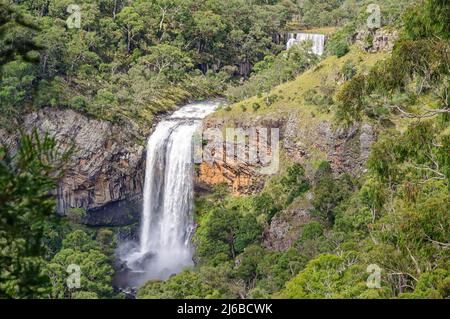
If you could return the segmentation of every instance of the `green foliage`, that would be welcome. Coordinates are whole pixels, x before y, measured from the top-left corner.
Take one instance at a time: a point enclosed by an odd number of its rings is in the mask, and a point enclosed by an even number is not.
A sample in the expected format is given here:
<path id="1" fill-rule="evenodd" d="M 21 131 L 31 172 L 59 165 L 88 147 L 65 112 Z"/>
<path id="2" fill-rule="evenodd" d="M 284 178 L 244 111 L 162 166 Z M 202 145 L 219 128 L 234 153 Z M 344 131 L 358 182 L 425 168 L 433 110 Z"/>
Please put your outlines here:
<path id="1" fill-rule="evenodd" d="M 216 265 L 228 259 L 233 259 L 242 252 L 251 244 L 258 243 L 262 235 L 264 223 L 268 221 L 280 210 L 289 205 L 310 187 L 305 177 L 303 167 L 297 163 L 287 167 L 285 174 L 272 182 L 261 194 L 243 199 L 232 196 L 228 196 L 219 189 L 211 198 L 197 201 L 196 207 L 200 225 L 195 236 L 197 247 L 196 251 L 201 261 L 207 264 Z"/>
<path id="2" fill-rule="evenodd" d="M 198 247 L 197 252 L 200 257 L 208 257 L 223 254 L 234 259 L 238 253 L 242 252 L 247 245 L 258 240 L 262 232 L 262 227 L 257 221 L 255 215 L 249 213 L 245 215 L 235 209 L 223 208 L 218 208 L 209 213 L 204 219 L 204 223 L 197 233 Z"/>
<path id="3" fill-rule="evenodd" d="M 345 174 L 338 178 L 336 178 L 332 175 L 331 168 L 328 162 L 324 162 L 319 167 L 316 173 L 315 180 L 315 184 L 313 190 L 313 198 L 312 203 L 318 216 L 332 223 L 334 222 L 334 208 L 345 199 L 349 197 L 352 192 L 354 187 L 352 179 L 349 175 Z"/>
<path id="4" fill-rule="evenodd" d="M 89 112 L 98 116 L 102 118 L 106 118 L 110 120 L 114 119 L 115 114 L 110 111 L 119 105 L 119 100 L 115 94 L 106 89 L 100 89 L 96 94 L 92 103 L 88 107 Z"/>
<path id="5" fill-rule="evenodd" d="M 323 225 L 316 221 L 312 221 L 304 225 L 302 228 L 301 240 L 304 241 L 314 239 L 321 237 L 324 233 L 324 229 Z"/>
<path id="6" fill-rule="evenodd" d="M 215 281 L 208 280 L 214 287 L 220 291 L 220 296 L 242 296 L 255 297 L 261 295 L 266 296 L 282 288 L 285 282 L 294 276 L 305 264 L 305 258 L 294 249 L 281 253 L 274 253 L 262 247 L 259 242 L 262 236 L 264 228 L 276 212 L 290 205 L 295 199 L 303 194 L 309 187 L 303 167 L 297 163 L 286 168 L 283 175 L 273 179 L 261 194 L 241 198 L 228 195 L 222 187 L 217 188 L 214 194 L 198 199 L 196 203 L 196 212 L 199 225 L 195 235 L 196 250 L 200 280 L 205 280 L 205 270 L 216 272 L 223 271 L 222 265 L 235 265 L 225 270 L 226 283 L 221 286 Z M 145 294 L 148 296 L 153 294 L 157 297 L 166 296 L 160 291 Z M 158 287 L 157 283 L 150 287 Z"/>
<path id="7" fill-rule="evenodd" d="M 253 103 L 252 106 L 253 111 L 256 112 L 257 112 L 260 107 L 260 104 L 256 103 Z"/>
<path id="8" fill-rule="evenodd" d="M 140 299 L 186 299 L 206 299 L 219 297 L 218 291 L 209 285 L 198 273 L 191 271 L 184 271 L 163 282 L 159 281 L 150 281 L 139 289 L 137 297 Z"/>
<path id="9" fill-rule="evenodd" d="M 100 249 L 111 252 L 106 235 L 101 247 L 86 233 L 79 229 L 65 235 L 72 228 L 66 222 L 55 217 L 55 200 L 50 192 L 54 190 L 63 172 L 64 166 L 72 152 L 71 147 L 65 150 L 57 147 L 55 140 L 47 136 L 41 137 L 35 131 L 29 136 L 23 135 L 14 154 L 10 154 L 6 148 L 0 149 L 0 178 L 2 202 L 0 212 L 2 220 L 0 234 L 1 251 L 0 260 L 2 272 L 0 274 L 0 295 L 5 298 L 35 298 L 50 297 L 92 298 L 112 296 L 111 278 L 113 271 L 110 258 L 101 252 Z M 69 289 L 66 282 L 69 275 L 66 268 L 72 264 L 80 265 L 82 271 L 81 290 Z M 74 222 L 79 222 L 81 210 L 70 215 Z"/>
<path id="10" fill-rule="evenodd" d="M 396 97 L 407 96 L 411 105 L 412 96 L 428 92 L 442 92 L 435 94 L 440 97 L 444 108 L 448 108 L 447 96 L 443 92 L 440 84 L 450 73 L 449 65 L 450 59 L 450 52 L 448 43 L 431 39 L 412 40 L 405 40 L 398 42 L 390 58 L 372 68 L 368 75 L 358 74 L 343 85 L 337 95 L 337 119 L 349 123 L 361 119 L 362 115 L 376 118 L 385 113 L 379 110 L 384 108 L 387 112 L 398 111 L 409 112 L 398 105 Z"/>
<path id="11" fill-rule="evenodd" d="M 442 186 L 439 192 L 435 190 L 436 185 L 432 185 L 432 194 L 419 194 L 420 204 L 414 204 L 404 200 L 398 202 L 392 215 L 383 216 L 375 225 L 373 233 L 374 239 L 381 243 L 371 252 L 372 256 L 382 268 L 390 270 L 391 275 L 385 279 L 395 294 L 402 293 L 406 290 L 410 292 L 420 288 L 417 278 L 423 273 L 430 269 L 436 269 L 442 267 L 448 259 L 448 253 L 445 248 L 445 243 L 449 240 L 448 235 L 450 227 L 446 216 L 449 208 L 448 203 L 448 195 Z M 383 229 L 383 225 L 390 225 L 389 229 Z"/>
<path id="12" fill-rule="evenodd" d="M 168 289 L 166 282 L 149 284 L 149 290 L 145 295 L 158 298 L 168 296 L 204 298 L 211 295 L 246 298 L 286 297 L 291 298 L 447 298 L 449 289 L 448 269 L 449 199 L 449 161 L 448 148 L 450 142 L 447 117 L 428 113 L 417 121 L 398 121 L 397 115 L 405 113 L 420 114 L 419 106 L 425 102 L 429 108 L 440 108 L 443 115 L 448 107 L 447 83 L 448 71 L 448 44 L 438 38 L 403 36 L 396 46 L 391 56 L 370 69 L 356 68 L 357 61 L 349 60 L 340 67 L 333 69 L 335 80 L 340 87 L 335 96 L 336 86 L 323 83 L 303 95 L 307 103 L 319 106 L 319 111 L 329 112 L 336 106 L 338 118 L 349 123 L 368 117 L 380 122 L 378 141 L 372 145 L 366 172 L 360 177 L 352 177 L 347 174 L 336 175 L 329 162 L 322 162 L 312 178 L 306 178 L 304 168 L 297 164 L 286 167 L 280 175 L 267 180 L 264 188 L 259 194 L 239 197 L 231 196 L 222 189 L 198 200 L 196 207 L 198 227 L 196 237 L 198 263 L 192 274 L 180 276 L 187 279 Z M 247 86 L 229 90 L 230 100 L 238 100 L 255 95 L 270 107 L 278 97 L 267 93 L 274 85 L 287 81 L 275 78 L 277 73 L 285 75 L 281 58 L 288 59 L 288 55 L 270 55 L 256 64 Z M 307 206 L 312 219 L 302 224 L 289 250 L 277 252 L 264 248 L 260 240 L 263 232 L 281 227 L 279 221 L 289 223 L 280 212 L 286 209 L 303 208 Z M 362 2 L 359 15 L 342 29 L 331 36 L 327 49 L 341 56 L 346 53 L 352 36 L 367 17 L 366 2 Z M 398 25 L 402 11 L 410 1 L 382 1 L 383 25 Z M 380 289 L 370 289 L 366 284 L 369 274 L 367 266 L 375 263 L 381 268 Z M 324 9 L 317 23 L 327 25 L 334 15 L 327 16 Z M 400 129 L 386 129 L 382 126 L 394 120 Z M 341 3 L 318 2 L 318 7 L 325 5 L 341 8 Z M 312 200 L 301 196 L 311 188 Z M 220 279 L 210 278 L 215 272 Z M 307 17 L 309 12 L 298 10 Z M 252 104 L 243 103 L 246 109 Z"/>
<path id="13" fill-rule="evenodd" d="M 356 1 L 332 0 L 318 0 L 320 1 L 305 0 L 301 9 L 301 23 L 308 27 L 338 26 L 342 25 L 354 16 L 358 10 L 358 5 Z"/>
<path id="14" fill-rule="evenodd" d="M 67 213 L 66 216 L 72 223 L 79 224 L 81 223 L 86 214 L 86 211 L 82 208 L 70 208 Z"/>
<path id="15" fill-rule="evenodd" d="M 282 53 L 274 57 L 264 60 L 264 64 L 259 64 L 250 77 L 244 84 L 228 89 L 226 93 L 228 100 L 232 102 L 236 102 L 252 96 L 268 92 L 274 87 L 292 79 L 299 74 L 307 70 L 318 61 L 318 57 L 311 52 L 310 47 L 310 42 L 300 46 L 294 46 L 288 51 Z M 269 105 L 275 101 L 268 98 L 266 104 Z"/>
<path id="16" fill-rule="evenodd" d="M 329 112 L 336 107 L 338 119 L 349 124 L 367 117 L 382 124 L 394 122 L 401 130 L 376 126 L 381 132 L 373 145 L 364 175 L 357 180 L 346 174 L 336 175 L 328 162 L 321 162 L 313 177 L 308 177 L 300 164 L 286 165 L 281 174 L 270 178 L 261 192 L 250 196 L 231 196 L 223 185 L 196 201 L 196 266 L 162 281 L 150 281 L 138 290 L 138 298 L 263 298 L 274 297 L 297 298 L 449 298 L 450 282 L 448 269 L 450 169 L 448 115 L 449 50 L 448 41 L 448 3 L 440 0 L 426 0 L 413 7 L 400 22 L 399 16 L 410 1 L 380 1 L 383 14 L 382 24 L 393 26 L 404 23 L 405 27 L 392 55 L 369 70 L 357 67 L 352 59 L 332 71 L 339 88 L 324 81 L 304 94 L 305 103 L 318 106 L 318 112 Z M 275 86 L 290 80 L 316 63 L 318 58 L 308 52 L 307 44 L 282 53 L 278 34 L 293 14 L 299 14 L 301 27 L 346 25 L 333 34 L 327 42 L 327 52 L 341 57 L 348 52 L 352 35 L 365 22 L 367 1 L 357 2 L 336 0 L 304 1 L 301 7 L 287 1 L 205 1 L 197 4 L 190 0 L 116 2 L 80 1 L 84 14 L 80 31 L 64 28 L 69 0 L 48 2 L 23 1 L 0 14 L 1 69 L 0 100 L 2 120 L 7 124 L 31 108 L 67 106 L 95 117 L 118 122 L 132 120 L 147 124 L 154 114 L 168 109 L 180 101 L 219 94 L 241 77 L 250 79 L 241 86 L 230 88 L 226 94 L 232 102 L 256 95 L 263 103 L 242 103 L 243 112 L 272 106 L 281 96 L 267 93 Z M 80 225 L 85 212 L 78 209 L 69 211 L 67 218 L 51 219 L 55 203 L 49 194 L 55 187 L 68 155 L 55 152 L 53 139 L 40 140 L 35 132 L 31 137 L 24 136 L 15 155 L 0 148 L 0 298 L 20 298 L 39 297 L 90 299 L 114 297 L 112 288 L 114 231 L 106 228 L 90 230 Z M 299 208 L 309 210 L 311 219 L 302 224 L 287 251 L 273 251 L 265 248 L 264 233 L 284 223 L 282 211 Z M 381 269 L 381 289 L 369 289 L 366 284 L 368 276 L 367 265 L 376 263 Z M 69 288 L 67 281 L 71 263 L 81 267 L 81 288 Z M 27 62 L 35 43 L 42 45 L 39 67 Z M 33 13 L 42 33 L 22 22 L 26 11 Z M 397 115 L 406 115 L 419 121 L 400 121 Z M 312 197 L 303 196 L 310 189 Z M 11 38 L 17 39 L 15 48 Z"/>
<path id="17" fill-rule="evenodd" d="M 288 167 L 283 175 L 274 178 L 269 181 L 261 193 L 253 197 L 253 206 L 254 210 L 258 215 L 263 214 L 269 222 L 275 214 L 282 209 L 287 207 L 297 198 L 309 189 L 309 183 L 305 175 L 304 168 L 299 164 L 295 163 Z"/>
<path id="18" fill-rule="evenodd" d="M 192 68 L 193 66 L 191 58 L 184 52 L 178 48 L 167 44 L 161 44 L 153 47 L 150 54 L 143 56 L 139 59 L 139 63 L 144 65 L 150 69 L 158 77 L 165 76 L 169 82 L 173 83 L 181 80 L 185 72 Z"/>
<path id="19" fill-rule="evenodd" d="M 362 96 L 364 94 L 366 86 L 365 81 L 365 77 L 362 75 L 356 75 L 351 81 L 344 83 L 337 95 L 338 105 L 337 116 L 339 120 L 349 122 L 353 120 L 360 120 L 361 116 L 361 113 L 363 109 Z"/>
<path id="20" fill-rule="evenodd" d="M 349 244 L 351 240 L 361 240 L 370 235 L 372 241 L 364 243 L 363 249 L 367 250 L 366 260 L 374 261 L 387 272 L 383 280 L 385 286 L 389 288 L 392 295 L 399 295 L 406 298 L 442 297 L 446 294 L 445 289 L 446 281 L 445 277 L 434 277 L 442 280 L 424 289 L 421 279 L 422 274 L 443 268 L 448 259 L 447 244 L 449 240 L 450 226 L 448 219 L 449 204 L 448 179 L 444 172 L 447 168 L 448 151 L 444 161 L 439 155 L 445 147 L 440 141 L 445 141 L 447 134 L 442 131 L 441 123 L 434 119 L 412 124 L 401 134 L 394 131 L 386 131 L 374 145 L 368 163 L 368 176 L 361 189 L 352 196 L 350 200 L 338 206 L 336 210 L 335 231 L 345 233 Z"/>
<path id="21" fill-rule="evenodd" d="M 48 193 L 54 188 L 71 151 L 57 151 L 55 140 L 47 136 L 39 137 L 38 133 L 34 132 L 30 135 L 22 135 L 16 153 L 12 154 L 4 147 L 0 148 L 0 217 L 1 221 L 0 226 L 0 298 L 33 298 L 46 296 L 48 289 L 48 280 L 43 271 L 45 265 L 43 237 L 45 228 L 55 211 L 55 199 Z"/>
<path id="22" fill-rule="evenodd" d="M 253 198 L 253 206 L 255 210 L 258 214 L 263 214 L 263 215 L 268 217 L 269 221 L 280 209 L 281 211 L 281 206 L 276 203 L 273 196 L 271 195 L 269 191 L 264 191 Z"/>
<path id="23" fill-rule="evenodd" d="M 108 255 L 113 255 L 114 253 L 115 243 L 116 245 L 114 233 L 111 229 L 104 228 L 102 228 L 97 231 L 96 240 L 100 246 L 102 252 L 108 252 Z"/>
<path id="24" fill-rule="evenodd" d="M 272 95 L 268 95 L 266 99 L 265 98 L 265 102 L 266 106 L 270 106 L 274 103 L 279 100 L 280 97 L 278 95 L 274 94 Z"/>
<path id="25" fill-rule="evenodd" d="M 80 298 L 80 296 L 88 294 L 92 297 L 111 297 L 113 292 L 111 284 L 112 276 L 114 272 L 109 259 L 106 255 L 102 253 L 93 241 L 83 231 L 77 231 L 70 234 L 68 238 L 63 241 L 63 249 L 56 254 L 47 266 L 47 272 L 51 282 L 52 288 L 51 296 L 54 298 Z M 70 274 L 69 270 L 71 265 L 76 265 L 80 267 L 80 287 L 70 287 L 66 284 Z"/>
<path id="26" fill-rule="evenodd" d="M 64 235 L 60 249 L 52 258 L 48 263 L 46 267 L 46 274 L 49 276 L 51 284 L 51 298 L 89 299 L 108 298 L 113 297 L 113 290 L 111 285 L 113 270 L 111 257 L 114 253 L 112 249 L 113 240 L 111 231 L 106 229 L 99 229 L 96 239 L 94 239 L 91 232 L 87 232 L 81 229 L 76 229 Z M 80 287 L 70 287 L 67 283 L 74 270 L 73 266 L 78 266 L 80 270 Z"/>
<path id="27" fill-rule="evenodd" d="M 400 294 L 399 298 L 418 299 L 439 299 L 443 298 L 448 299 L 450 295 L 450 273 L 447 266 L 447 269 L 442 269 L 440 268 L 430 272 L 426 272 L 419 277 L 416 287 L 413 293 L 404 293 Z"/>
<path id="28" fill-rule="evenodd" d="M 448 156 L 442 156 L 446 150 L 448 137 L 448 133 L 441 134 L 441 124 L 436 124 L 433 120 L 429 120 L 410 125 L 404 134 L 400 135 L 392 131 L 383 135 L 378 143 L 374 145 L 373 150 L 368 162 L 368 167 L 374 171 L 383 183 L 397 184 L 403 181 L 413 178 L 427 178 L 443 180 L 447 183 L 449 182 L 448 175 L 444 172 L 448 171 Z M 442 144 L 438 144 L 438 141 L 442 141 Z"/>
<path id="29" fill-rule="evenodd" d="M 333 103 L 332 97 L 329 95 L 318 92 L 316 89 L 312 89 L 305 92 L 304 99 L 306 103 L 317 106 L 318 107 L 320 111 L 326 112 L 330 109 L 329 108 Z"/>
<path id="30" fill-rule="evenodd" d="M 339 58 L 343 56 L 348 53 L 350 49 L 349 45 L 351 37 L 351 35 L 355 32 L 356 28 L 356 22 L 349 22 L 349 23 L 332 34 L 331 34 L 327 40 L 327 44 L 326 45 L 325 50 L 328 55 L 335 55 Z"/>
<path id="31" fill-rule="evenodd" d="M 66 10 L 70 2 L 65 0 L 52 1 L 44 4 L 27 0 L 8 4 L 2 2 L 0 33 L 1 65 L 5 65 L 5 79 L 0 79 L 0 113 L 20 120 L 20 115 L 31 107 L 70 107 L 95 117 L 116 122 L 135 122 L 145 126 L 156 113 L 167 110 L 185 101 L 220 95 L 233 78 L 249 76 L 253 65 L 268 55 L 278 54 L 283 46 L 278 41 L 280 30 L 292 14 L 292 3 L 288 1 L 253 2 L 237 0 L 219 3 L 215 0 L 208 0 L 199 4 L 192 0 L 115 2 L 83 0 L 78 2 L 83 13 L 80 29 L 69 29 L 64 25 L 68 15 Z M 37 54 L 32 53 L 39 49 L 39 67 L 29 66 L 27 61 L 36 61 Z M 32 101 L 35 85 L 38 96 Z"/>
<path id="32" fill-rule="evenodd" d="M 341 10 L 349 10 L 345 7 L 350 7 L 353 13 L 348 16 L 348 18 L 342 20 L 340 24 L 344 23 L 346 24 L 330 35 L 325 48 L 328 55 L 335 55 L 339 57 L 346 55 L 349 51 L 353 36 L 359 30 L 367 28 L 367 19 L 370 14 L 367 10 L 368 6 L 373 3 L 369 0 L 363 1 L 357 2 L 357 8 L 355 8 L 351 1 L 345 1 L 341 7 L 337 9 L 337 13 Z M 376 4 L 380 6 L 381 16 L 381 27 L 398 27 L 402 22 L 402 17 L 404 13 L 414 0 L 400 0 L 396 1 L 388 0 L 379 0 Z M 326 15 L 330 13 L 324 11 L 321 15 Z"/>
<path id="33" fill-rule="evenodd" d="M 350 51 L 350 47 L 349 46 L 345 40 L 340 40 L 340 41 L 334 44 L 329 50 L 331 52 L 339 58 L 343 57 L 345 55 Z"/>
<path id="34" fill-rule="evenodd" d="M 265 253 L 264 249 L 257 245 L 252 245 L 247 247 L 246 247 L 245 251 L 239 256 L 239 264 L 236 268 L 236 276 L 241 279 L 245 281 L 247 286 L 250 286 L 255 279 L 257 278 L 258 274 L 258 266 L 263 257 Z"/>
<path id="35" fill-rule="evenodd" d="M 75 110 L 80 111 L 86 111 L 86 110 L 88 103 L 88 102 L 85 97 L 81 96 L 75 96 L 69 100 L 69 106 Z"/>
<path id="36" fill-rule="evenodd" d="M 405 14 L 405 33 L 407 37 L 414 39 L 437 37 L 446 40 L 450 40 L 450 17 L 449 13 L 450 9 L 450 4 L 444 0 L 421 0 L 411 9 Z"/>
<path id="37" fill-rule="evenodd" d="M 7 120 L 21 113 L 26 105 L 32 101 L 32 93 L 34 85 L 35 75 L 35 67 L 29 63 L 21 61 L 12 61 L 2 67 L 2 75 L 0 81 L 0 112 Z M 7 127 L 6 122 L 4 127 Z"/>
<path id="38" fill-rule="evenodd" d="M 304 267 L 305 263 L 304 257 L 299 254 L 294 248 L 282 253 L 276 253 L 268 250 L 257 245 L 249 245 L 242 254 L 237 257 L 236 264 L 232 276 L 243 281 L 247 291 L 249 291 L 249 295 L 255 297 L 256 293 L 267 295 L 279 290 L 284 286 L 285 282 L 292 278 L 298 271 Z"/>
<path id="39" fill-rule="evenodd" d="M 282 177 L 280 181 L 281 187 L 286 190 L 286 200 L 284 204 L 286 206 L 292 203 L 294 199 L 298 197 L 301 194 L 305 192 L 309 189 L 309 183 L 305 176 L 305 170 L 300 164 L 296 163 L 291 166 L 287 168 L 286 174 Z"/>
<path id="40" fill-rule="evenodd" d="M 78 292 L 74 292 L 72 295 L 72 299 L 99 299 L 97 294 L 95 292 L 79 291 Z"/>
<path id="41" fill-rule="evenodd" d="M 345 55 L 350 51 L 349 46 L 346 42 L 340 41 L 342 42 L 338 42 L 334 48 L 332 50 L 333 53 L 339 58 Z"/>
<path id="42" fill-rule="evenodd" d="M 77 230 L 72 232 L 65 237 L 62 242 L 62 249 L 70 249 L 77 250 L 81 252 L 87 252 L 91 250 L 99 249 L 98 244 L 94 241 L 92 239 L 87 233 L 81 230 Z"/>
<path id="43" fill-rule="evenodd" d="M 353 298 L 357 297 L 367 289 L 365 281 L 365 272 L 358 266 L 347 266 L 344 258 L 328 254 L 324 254 L 317 257 L 309 262 L 303 271 L 286 284 L 286 289 L 281 292 L 281 297 L 286 298 Z"/>
<path id="44" fill-rule="evenodd" d="M 341 76 L 342 76 L 344 81 L 346 81 L 350 80 L 355 76 L 357 72 L 354 62 L 351 60 L 347 60 L 343 66 L 342 67 L 340 71 Z"/>
<path id="45" fill-rule="evenodd" d="M 414 40 L 404 40 L 398 43 L 392 55 L 391 59 L 387 61 L 385 65 L 374 68 L 369 75 L 368 82 L 369 90 L 383 90 L 389 92 L 396 89 L 404 90 L 408 83 L 418 77 L 424 82 L 423 87 L 431 86 L 440 80 L 442 75 L 450 73 L 448 65 L 449 58 L 449 47 L 447 43 L 431 39 Z M 418 94 L 425 88 L 421 87 Z"/>
<path id="46" fill-rule="evenodd" d="M 32 52 L 41 49 L 33 40 L 30 35 L 34 32 L 38 30 L 38 28 L 29 15 L 7 1 L 0 1 L 0 71 L 3 67 L 7 63 L 17 60 L 18 56 L 22 60 L 29 62 L 36 62 L 36 56 Z"/>

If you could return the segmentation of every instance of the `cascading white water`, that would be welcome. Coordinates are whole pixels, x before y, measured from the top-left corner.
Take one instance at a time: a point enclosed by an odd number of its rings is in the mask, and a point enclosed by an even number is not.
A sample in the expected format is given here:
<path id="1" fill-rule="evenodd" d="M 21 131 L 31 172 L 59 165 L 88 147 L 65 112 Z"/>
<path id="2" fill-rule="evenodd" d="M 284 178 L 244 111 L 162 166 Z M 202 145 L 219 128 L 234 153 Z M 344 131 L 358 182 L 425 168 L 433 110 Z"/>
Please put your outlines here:
<path id="1" fill-rule="evenodd" d="M 144 200 L 141 224 L 140 243 L 138 247 L 130 247 L 121 249 L 128 268 L 135 274 L 139 274 L 131 285 L 137 286 L 151 279 L 164 279 L 188 266 L 193 264 L 192 258 L 193 252 L 190 242 L 191 233 L 193 229 L 192 213 L 193 195 L 193 154 L 192 141 L 194 133 L 199 127 L 202 119 L 215 110 L 220 102 L 200 102 L 184 106 L 167 119 L 159 123 L 154 132 L 148 140 L 144 192 Z"/>
<path id="2" fill-rule="evenodd" d="M 317 55 L 323 55 L 324 51 L 325 39 L 325 35 L 321 34 L 309 33 L 298 33 L 294 35 L 293 33 L 289 33 L 288 37 L 287 46 L 288 51 L 292 46 L 308 40 L 312 41 L 312 52 Z"/>

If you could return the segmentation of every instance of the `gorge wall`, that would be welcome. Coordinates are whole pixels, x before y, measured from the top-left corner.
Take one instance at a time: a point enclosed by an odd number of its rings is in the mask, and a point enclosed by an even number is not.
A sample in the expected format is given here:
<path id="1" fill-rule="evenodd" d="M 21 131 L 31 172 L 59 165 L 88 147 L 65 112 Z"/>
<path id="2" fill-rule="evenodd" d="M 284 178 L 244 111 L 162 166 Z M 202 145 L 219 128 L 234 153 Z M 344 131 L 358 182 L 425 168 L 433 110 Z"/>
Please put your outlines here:
<path id="1" fill-rule="evenodd" d="M 205 121 L 204 126 L 208 128 L 240 127 L 244 128 L 253 127 L 275 127 L 280 129 L 280 167 L 294 162 L 302 164 L 305 169 L 307 177 L 312 180 L 318 164 L 323 160 L 329 161 L 335 175 L 346 173 L 357 176 L 363 173 L 365 164 L 370 152 L 370 147 L 376 138 L 375 128 L 368 124 L 357 124 L 347 128 L 333 128 L 332 121 L 322 120 L 312 122 L 303 120 L 298 114 L 290 113 L 274 119 L 270 116 L 256 116 L 252 118 L 235 119 L 231 122 L 222 117 L 211 117 Z M 229 161 L 226 157 L 224 161 L 218 160 L 214 164 L 202 163 L 197 171 L 196 182 L 204 189 L 211 188 L 221 183 L 228 185 L 230 191 L 235 195 L 252 194 L 262 190 L 265 182 L 269 176 L 259 174 L 257 166 L 248 164 L 242 161 Z M 312 193 L 308 193 L 303 197 L 296 201 L 288 208 L 276 214 L 263 236 L 263 244 L 266 248 L 277 251 L 285 251 L 290 248 L 299 237 L 303 225 L 312 220 L 310 212 L 313 208 L 311 204 Z M 223 147 L 227 147 L 230 143 L 224 143 Z M 241 145 L 236 147 L 245 147 Z"/>
<path id="2" fill-rule="evenodd" d="M 376 139 L 376 134 L 372 126 L 368 124 L 359 124 L 346 128 L 334 129 L 331 121 L 318 121 L 312 126 L 304 121 L 295 114 L 288 114 L 275 119 L 271 116 L 259 116 L 252 118 L 230 120 L 222 117 L 211 117 L 205 120 L 203 129 L 216 128 L 222 130 L 226 127 L 233 127 L 246 129 L 252 127 L 278 128 L 280 132 L 280 151 L 281 157 L 280 162 L 294 162 L 302 164 L 305 168 L 308 176 L 313 177 L 315 166 L 320 159 L 329 161 L 335 174 L 348 173 L 358 176 L 362 171 L 369 154 L 371 144 Z M 258 166 L 240 160 L 220 159 L 215 158 L 215 163 L 201 163 L 197 171 L 196 181 L 200 188 L 211 187 L 223 183 L 227 184 L 232 193 L 238 195 L 255 193 L 262 189 L 267 175 L 258 174 Z M 224 142 L 223 148 L 227 148 L 228 143 Z M 240 145 L 236 147 L 245 147 L 245 145 Z"/>
<path id="3" fill-rule="evenodd" d="M 142 205 L 142 197 L 145 169 L 145 139 L 131 128 L 89 118 L 72 110 L 43 109 L 29 114 L 24 119 L 24 128 L 30 133 L 35 127 L 40 133 L 48 132 L 63 147 L 74 144 L 75 150 L 64 177 L 60 182 L 56 191 L 58 213 L 62 215 L 70 214 L 73 209 L 79 208 L 86 212 L 81 222 L 93 226 L 122 226 L 134 224 L 139 221 Z M 361 173 L 371 145 L 376 135 L 371 125 L 355 125 L 346 129 L 333 129 L 331 121 L 320 120 L 313 123 L 303 121 L 299 114 L 291 113 L 284 113 L 274 119 L 271 115 L 262 115 L 246 118 L 231 119 L 221 116 L 211 116 L 204 121 L 203 128 L 214 128 L 237 127 L 242 128 L 259 127 L 280 128 L 281 162 L 298 162 L 304 166 L 307 174 L 311 177 L 315 170 L 315 164 L 319 159 L 327 159 L 336 174 L 347 172 L 355 175 Z M 213 164 L 201 163 L 196 171 L 195 181 L 197 192 L 209 189 L 224 182 L 234 194 L 252 194 L 261 190 L 268 176 L 259 174 L 257 166 L 240 161 L 218 161 Z M 287 249 L 303 224 L 309 220 L 308 214 L 309 204 L 301 206 L 280 213 L 273 221 L 270 228 L 265 235 L 267 247 L 277 250 Z M 18 136 L 0 132 L 0 141 L 14 148 L 17 144 Z"/>
<path id="4" fill-rule="evenodd" d="M 130 127 L 115 125 L 109 122 L 92 119 L 72 110 L 43 109 L 25 116 L 23 126 L 27 132 L 31 132 L 35 127 L 39 133 L 47 133 L 56 139 L 57 143 L 64 148 L 74 143 L 74 153 L 69 161 L 67 170 L 56 191 L 57 197 L 57 212 L 62 215 L 70 214 L 71 210 L 78 209 L 85 211 L 82 223 L 94 226 L 120 226 L 132 224 L 138 221 L 140 216 L 144 175 L 144 147 L 137 132 Z M 0 131 L 0 141 L 14 148 L 17 144 L 19 134 L 11 135 Z"/>

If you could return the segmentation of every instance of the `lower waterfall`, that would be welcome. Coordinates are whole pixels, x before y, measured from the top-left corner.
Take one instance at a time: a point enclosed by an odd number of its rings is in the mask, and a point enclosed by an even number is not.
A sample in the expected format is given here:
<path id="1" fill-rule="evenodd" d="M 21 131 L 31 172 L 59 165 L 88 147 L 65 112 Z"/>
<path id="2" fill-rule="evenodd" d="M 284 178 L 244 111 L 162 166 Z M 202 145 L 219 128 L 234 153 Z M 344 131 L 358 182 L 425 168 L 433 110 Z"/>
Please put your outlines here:
<path id="1" fill-rule="evenodd" d="M 312 47 L 311 49 L 314 54 L 319 55 L 323 55 L 324 51 L 325 41 L 325 35 L 321 34 L 307 33 L 298 33 L 294 35 L 293 33 L 289 33 L 288 37 L 287 46 L 288 51 L 292 46 L 308 40 L 312 41 Z"/>
<path id="2" fill-rule="evenodd" d="M 130 242 L 118 247 L 118 257 L 126 263 L 127 273 L 125 280 L 128 287 L 137 287 L 149 280 L 156 279 L 165 279 L 189 266 L 193 265 L 193 249 L 190 242 L 193 229 L 192 211 L 193 203 L 193 177 L 194 173 L 192 144 L 195 131 L 201 126 L 201 120 L 217 108 L 220 102 L 200 102 L 187 105 L 175 112 L 168 118 L 159 123 L 153 133 L 148 140 L 144 189 L 143 196 L 144 201 L 142 214 L 139 245 Z"/>

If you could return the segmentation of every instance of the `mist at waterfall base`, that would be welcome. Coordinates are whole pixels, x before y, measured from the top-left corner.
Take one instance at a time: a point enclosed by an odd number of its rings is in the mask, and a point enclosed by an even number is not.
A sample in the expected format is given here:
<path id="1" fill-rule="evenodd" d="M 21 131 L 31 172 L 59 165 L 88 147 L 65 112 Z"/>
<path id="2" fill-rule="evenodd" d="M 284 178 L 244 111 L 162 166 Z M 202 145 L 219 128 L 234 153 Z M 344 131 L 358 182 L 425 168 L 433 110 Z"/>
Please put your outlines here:
<path id="1" fill-rule="evenodd" d="M 193 248 L 190 241 L 193 230 L 192 210 L 194 193 L 193 177 L 194 171 L 192 142 L 195 131 L 199 129 L 202 119 L 215 110 L 219 105 L 219 101 L 209 102 L 210 101 L 190 104 L 182 107 L 168 118 L 159 123 L 148 140 L 147 149 L 145 179 L 143 197 L 144 198 L 139 242 L 130 241 L 120 244 L 116 251 L 116 255 L 123 268 L 116 277 L 116 285 L 122 288 L 129 287 L 136 288 L 150 280 L 163 280 L 181 271 L 185 268 L 193 265 Z"/>

